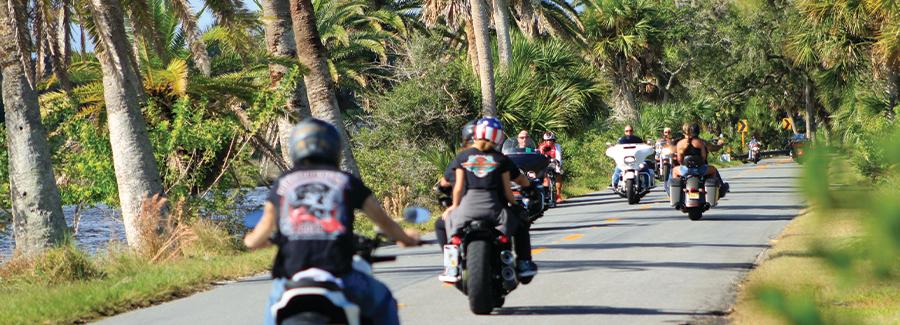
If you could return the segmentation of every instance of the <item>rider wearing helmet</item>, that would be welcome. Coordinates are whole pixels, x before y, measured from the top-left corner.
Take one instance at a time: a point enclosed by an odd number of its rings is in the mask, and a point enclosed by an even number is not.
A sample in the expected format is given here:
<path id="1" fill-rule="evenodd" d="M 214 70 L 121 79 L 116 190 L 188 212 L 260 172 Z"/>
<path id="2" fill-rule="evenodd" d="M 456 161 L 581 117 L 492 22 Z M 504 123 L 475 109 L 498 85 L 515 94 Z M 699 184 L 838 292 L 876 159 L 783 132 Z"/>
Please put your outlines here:
<path id="1" fill-rule="evenodd" d="M 559 204 L 563 201 L 561 193 L 563 169 L 562 168 L 562 147 L 556 142 L 557 140 L 555 133 L 548 131 L 543 134 L 543 140 L 538 149 L 540 152 L 551 159 L 551 161 L 556 161 L 555 167 L 556 167 L 556 181 L 555 188 L 557 197 L 553 199 Z"/>
<path id="2" fill-rule="evenodd" d="M 512 180 L 524 187 L 530 186 L 529 182 L 512 160 L 494 148 L 503 141 L 502 123 L 497 119 L 490 116 L 477 121 L 472 146 L 460 152 L 451 164 L 455 171 L 455 180 L 452 205 L 445 211 L 442 217 L 447 221 L 447 234 L 456 234 L 470 220 L 495 220 L 498 225 L 497 229 L 505 234 L 513 236 L 519 277 L 533 277 L 537 272 L 537 267 L 531 260 L 531 247 L 527 224 L 522 220 L 521 212 L 512 208 L 509 203 L 516 203 L 510 184 Z M 456 282 L 456 275 L 445 273 L 438 278 L 446 282 Z"/>
<path id="3" fill-rule="evenodd" d="M 360 209 L 388 236 L 402 246 L 414 246 L 419 244 L 418 234 L 414 231 L 405 231 L 387 215 L 369 188 L 358 178 L 339 169 L 341 143 L 338 131 L 334 126 L 321 120 L 309 118 L 301 122 L 293 129 L 290 139 L 290 152 L 294 166 L 275 181 L 264 207 L 264 213 L 259 223 L 243 240 L 248 248 L 259 248 L 275 244 L 278 248 L 272 269 L 273 284 L 263 324 L 275 324 L 270 308 L 282 295 L 289 278 L 299 272 L 314 268 L 327 272 L 340 279 L 349 298 L 360 307 L 362 317 L 376 324 L 399 324 L 396 302 L 388 288 L 370 275 L 352 268 L 355 243 L 353 233 L 354 211 Z"/>
<path id="4" fill-rule="evenodd" d="M 452 195 L 452 188 L 455 183 L 455 166 L 451 163 L 445 170 L 443 175 L 436 186 L 436 190 L 444 193 L 448 195 Z M 472 145 L 477 118 L 464 125 L 461 130 L 461 143 L 462 145 L 460 151 L 464 150 Z M 443 217 L 437 219 L 434 224 L 437 240 L 441 248 L 448 243 L 448 238 L 446 230 L 446 225 L 445 218 Z"/>

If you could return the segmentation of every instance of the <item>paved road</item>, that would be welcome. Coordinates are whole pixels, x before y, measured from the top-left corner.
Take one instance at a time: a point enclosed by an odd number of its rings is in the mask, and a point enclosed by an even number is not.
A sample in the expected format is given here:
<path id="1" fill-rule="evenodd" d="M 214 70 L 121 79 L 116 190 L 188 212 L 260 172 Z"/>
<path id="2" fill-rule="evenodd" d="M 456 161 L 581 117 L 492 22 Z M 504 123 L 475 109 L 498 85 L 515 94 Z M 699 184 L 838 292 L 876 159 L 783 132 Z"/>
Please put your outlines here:
<path id="1" fill-rule="evenodd" d="M 436 276 L 441 269 L 441 259 L 436 246 L 400 250 L 384 249 L 378 252 L 402 254 L 398 262 L 376 265 L 377 277 L 388 284 L 399 300 L 402 321 L 408 324 L 677 324 L 693 322 L 724 322 L 721 316 L 734 301 L 735 284 L 741 279 L 768 244 L 802 208 L 802 201 L 794 189 L 799 168 L 784 158 L 763 160 L 760 164 L 727 169 L 723 174 L 732 185 L 732 191 L 717 208 L 706 213 L 703 220 L 692 222 L 683 214 L 668 207 L 661 188 L 647 196 L 640 205 L 629 206 L 622 199 L 607 192 L 578 197 L 551 211 L 532 228 L 536 259 L 541 272 L 530 285 L 520 287 L 507 298 L 506 306 L 491 316 L 475 316 L 469 312 L 466 297 L 437 281 Z M 259 323 L 269 288 L 268 279 L 259 277 L 228 284 L 190 297 L 106 319 L 101 322 L 108 324 L 248 324 Z"/>

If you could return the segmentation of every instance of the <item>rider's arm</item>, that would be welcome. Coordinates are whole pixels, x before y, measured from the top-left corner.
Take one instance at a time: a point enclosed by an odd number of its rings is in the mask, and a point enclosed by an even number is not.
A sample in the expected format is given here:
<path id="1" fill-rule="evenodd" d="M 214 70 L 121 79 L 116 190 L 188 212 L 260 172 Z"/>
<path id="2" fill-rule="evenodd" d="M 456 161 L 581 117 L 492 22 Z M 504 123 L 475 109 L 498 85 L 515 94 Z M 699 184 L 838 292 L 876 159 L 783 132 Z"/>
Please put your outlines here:
<path id="1" fill-rule="evenodd" d="M 531 185 L 529 181 L 525 175 L 524 174 L 520 174 L 516 179 L 512 180 L 514 182 L 523 187 L 527 187 Z M 506 181 L 507 185 L 509 182 L 509 176 L 507 176 Z"/>
<path id="2" fill-rule="evenodd" d="M 456 169 L 456 182 L 453 189 L 452 195 L 453 199 L 451 208 L 454 208 L 460 205 L 461 199 L 463 195 L 465 183 L 465 171 L 462 169 Z"/>
<path id="3" fill-rule="evenodd" d="M 440 187 L 444 188 L 453 186 L 455 184 L 450 183 L 445 177 L 441 177 L 439 181 L 439 187 Z"/>
<path id="4" fill-rule="evenodd" d="M 502 180 L 502 185 L 504 190 L 504 194 L 506 198 L 507 202 L 516 202 L 515 198 L 512 191 L 510 184 L 510 173 L 508 172 L 504 172 L 501 176 Z M 519 178 L 525 178 L 521 174 Z"/>
<path id="5" fill-rule="evenodd" d="M 379 228 L 382 232 L 390 238 L 396 240 L 398 245 L 403 246 L 414 246 L 418 245 L 419 240 L 406 232 L 394 221 L 390 218 L 375 198 L 375 195 L 370 195 L 364 202 L 363 207 L 363 211 Z M 410 232 L 413 234 L 416 232 Z"/>
<path id="6" fill-rule="evenodd" d="M 262 248 L 270 246 L 269 237 L 275 229 L 276 210 L 274 205 L 267 201 L 264 205 L 264 209 L 263 214 L 259 222 L 253 230 L 249 233 L 248 233 L 244 239 L 244 244 L 249 248 L 253 249 Z"/>
<path id="7" fill-rule="evenodd" d="M 561 145 L 557 144 L 555 144 L 555 158 L 561 165 L 562 163 L 562 150 Z"/>

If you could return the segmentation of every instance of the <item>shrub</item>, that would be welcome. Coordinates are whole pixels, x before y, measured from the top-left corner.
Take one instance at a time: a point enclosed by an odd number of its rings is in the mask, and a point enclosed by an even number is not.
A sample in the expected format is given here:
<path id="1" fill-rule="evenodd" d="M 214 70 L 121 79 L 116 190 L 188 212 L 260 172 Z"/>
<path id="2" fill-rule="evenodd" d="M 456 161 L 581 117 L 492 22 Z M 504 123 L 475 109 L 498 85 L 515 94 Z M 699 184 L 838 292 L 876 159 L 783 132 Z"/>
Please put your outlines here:
<path id="1" fill-rule="evenodd" d="M 30 283 L 45 283 L 54 284 L 73 281 L 85 280 L 102 276 L 103 272 L 98 269 L 87 254 L 80 250 L 71 241 L 59 247 L 49 249 L 38 255 L 33 256 L 15 255 L 12 259 L 0 266 L 0 281 L 20 281 Z"/>

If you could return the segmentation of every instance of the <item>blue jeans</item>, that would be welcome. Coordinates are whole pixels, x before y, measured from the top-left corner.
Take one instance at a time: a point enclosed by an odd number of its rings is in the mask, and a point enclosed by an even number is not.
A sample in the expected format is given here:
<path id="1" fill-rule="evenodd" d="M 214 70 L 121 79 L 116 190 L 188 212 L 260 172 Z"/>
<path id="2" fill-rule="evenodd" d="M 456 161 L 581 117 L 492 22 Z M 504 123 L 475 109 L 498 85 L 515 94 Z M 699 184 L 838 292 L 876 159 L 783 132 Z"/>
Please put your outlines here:
<path id="1" fill-rule="evenodd" d="M 616 188 L 619 181 L 621 177 L 622 170 L 617 167 L 616 167 L 612 176 L 611 183 L 613 188 Z"/>
<path id="2" fill-rule="evenodd" d="M 681 175 L 695 175 L 702 176 L 706 174 L 708 170 L 708 165 L 703 165 L 699 167 L 695 168 L 689 168 L 683 165 L 679 167 Z"/>
<path id="3" fill-rule="evenodd" d="M 398 314 L 397 303 L 390 291 L 384 284 L 373 277 L 364 273 L 355 270 L 350 273 L 343 276 L 341 279 L 344 285 L 344 292 L 350 300 L 359 306 L 362 316 L 371 319 L 375 325 L 395 325 L 400 324 Z M 271 306 L 275 304 L 280 298 L 284 291 L 284 286 L 287 281 L 285 278 L 277 278 L 272 280 L 272 287 L 265 312 L 264 325 L 274 325 L 275 321 L 271 312 Z"/>

